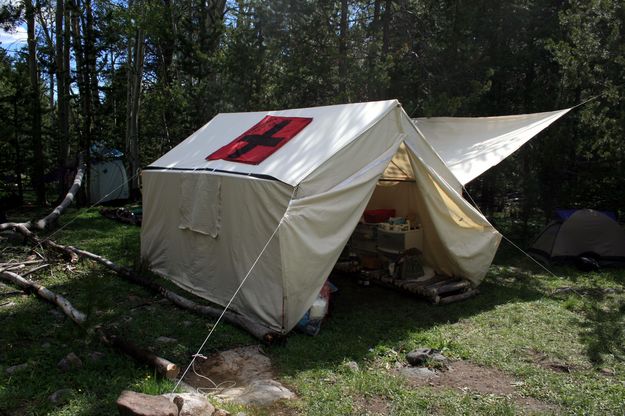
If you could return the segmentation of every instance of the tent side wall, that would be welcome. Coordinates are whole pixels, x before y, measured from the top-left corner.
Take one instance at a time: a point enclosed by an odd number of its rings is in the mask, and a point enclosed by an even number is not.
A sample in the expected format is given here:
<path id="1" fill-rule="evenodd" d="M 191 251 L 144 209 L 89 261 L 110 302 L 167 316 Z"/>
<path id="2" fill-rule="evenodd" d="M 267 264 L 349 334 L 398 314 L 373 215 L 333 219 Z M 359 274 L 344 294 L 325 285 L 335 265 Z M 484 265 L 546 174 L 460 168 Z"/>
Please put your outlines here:
<path id="1" fill-rule="evenodd" d="M 402 125 L 407 134 L 406 144 L 419 191 L 415 203 L 423 229 L 424 239 L 424 257 L 427 264 L 439 272 L 449 275 L 467 278 L 476 285 L 482 281 L 494 257 L 502 237 L 485 217 L 464 199 L 457 190 L 455 178 L 450 179 L 451 173 L 442 160 L 403 112 Z"/>
<path id="2" fill-rule="evenodd" d="M 551 221 L 547 226 L 536 239 L 532 245 L 529 250 L 532 252 L 549 257 L 551 257 L 554 245 L 559 232 L 562 225 L 562 221 Z"/>
<path id="3" fill-rule="evenodd" d="M 587 253 L 592 253 L 604 260 L 625 260 L 625 230 L 616 222 L 603 213 L 592 210 L 579 210 L 562 223 L 550 255 L 555 258 L 566 258 L 575 257 Z"/>
<path id="4" fill-rule="evenodd" d="M 247 272 L 278 225 L 289 203 L 293 188 L 281 182 L 229 175 L 217 175 L 206 172 L 191 172 L 151 170 L 143 172 L 143 221 L 141 237 L 141 253 L 154 272 L 170 279 L 185 290 L 223 306 L 227 304 Z M 261 322 L 278 331 L 283 330 L 283 297 L 279 239 L 276 234 L 231 306 L 236 311 Z"/>

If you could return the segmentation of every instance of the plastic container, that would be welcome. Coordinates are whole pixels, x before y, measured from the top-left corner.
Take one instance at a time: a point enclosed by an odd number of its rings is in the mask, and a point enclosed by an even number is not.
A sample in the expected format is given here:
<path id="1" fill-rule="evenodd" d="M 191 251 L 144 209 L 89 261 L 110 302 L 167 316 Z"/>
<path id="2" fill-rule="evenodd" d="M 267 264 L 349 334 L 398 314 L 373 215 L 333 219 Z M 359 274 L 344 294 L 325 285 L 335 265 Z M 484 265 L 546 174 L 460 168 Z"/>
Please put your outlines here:
<path id="1" fill-rule="evenodd" d="M 328 304 L 325 298 L 317 298 L 312 305 L 309 311 L 309 318 L 311 321 L 322 320 L 325 316 L 327 312 Z"/>
<path id="2" fill-rule="evenodd" d="M 387 221 L 391 217 L 395 216 L 395 209 L 377 209 L 375 210 L 364 210 L 364 216 L 365 222 L 370 223 L 379 223 Z"/>

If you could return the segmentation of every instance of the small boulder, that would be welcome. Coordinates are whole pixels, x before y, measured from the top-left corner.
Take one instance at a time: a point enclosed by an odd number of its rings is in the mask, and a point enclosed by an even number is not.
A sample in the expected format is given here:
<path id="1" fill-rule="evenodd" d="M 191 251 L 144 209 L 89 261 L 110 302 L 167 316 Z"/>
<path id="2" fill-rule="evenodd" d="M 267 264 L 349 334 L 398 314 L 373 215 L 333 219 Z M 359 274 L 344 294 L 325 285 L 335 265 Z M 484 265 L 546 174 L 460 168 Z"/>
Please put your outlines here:
<path id="1" fill-rule="evenodd" d="M 224 409 L 217 409 L 213 414 L 213 416 L 229 416 L 231 415 L 230 412 L 229 412 Z"/>
<path id="2" fill-rule="evenodd" d="M 121 393 L 117 400 L 116 405 L 121 416 L 178 416 L 178 409 L 176 405 L 166 397 L 149 395 L 126 390 Z"/>
<path id="3" fill-rule="evenodd" d="M 412 380 L 420 380 L 433 378 L 437 376 L 436 372 L 426 367 L 404 367 L 399 370 L 399 373 L 405 377 Z"/>
<path id="4" fill-rule="evenodd" d="M 215 410 L 214 406 L 208 401 L 204 395 L 197 393 L 179 393 L 175 394 L 170 393 L 162 395 L 174 403 L 181 403 L 179 416 L 212 416 Z"/>
<path id="5" fill-rule="evenodd" d="M 428 360 L 436 362 L 443 365 L 447 365 L 449 360 L 440 351 L 435 349 L 425 348 L 418 348 L 406 354 L 406 359 L 411 366 L 422 366 L 427 363 Z"/>
<path id="6" fill-rule="evenodd" d="M 291 399 L 295 397 L 294 393 L 275 380 L 269 379 L 263 380 L 256 380 L 250 383 L 249 385 L 240 396 L 233 399 L 233 402 L 239 404 L 257 406 L 267 406 L 279 400 L 286 399 Z"/>
<path id="7" fill-rule="evenodd" d="M 430 356 L 430 360 L 432 360 L 441 364 L 446 365 L 449 363 L 449 359 L 439 352 L 435 352 Z"/>
<path id="8" fill-rule="evenodd" d="M 104 353 L 98 351 L 94 351 L 90 353 L 89 353 L 88 357 L 89 361 L 93 362 L 97 362 L 101 360 L 105 355 Z"/>
<path id="9" fill-rule="evenodd" d="M 48 399 L 52 404 L 57 405 L 57 406 L 62 405 L 68 402 L 73 394 L 73 390 L 69 389 L 65 388 L 67 389 L 61 389 L 56 391 L 49 396 Z"/>
<path id="10" fill-rule="evenodd" d="M 406 354 L 406 359 L 410 365 L 415 366 L 420 366 L 424 364 L 428 359 L 432 350 L 428 348 L 418 348 Z"/>
<path id="11" fill-rule="evenodd" d="M 9 375 L 13 375 L 13 374 L 26 369 L 28 368 L 28 363 L 24 363 L 16 365 L 6 368 L 5 372 Z"/>
<path id="12" fill-rule="evenodd" d="M 345 362 L 345 367 L 346 367 L 353 372 L 358 372 L 359 370 L 359 365 L 354 361 L 350 361 L 346 363 Z"/>
<path id="13" fill-rule="evenodd" d="M 158 343 L 167 344 L 177 343 L 177 339 L 163 336 L 161 336 L 156 339 L 157 344 Z"/>
<path id="14" fill-rule="evenodd" d="M 60 360 L 57 365 L 58 368 L 65 372 L 81 368 L 83 364 L 79 357 L 73 352 L 70 352 L 67 356 Z"/>

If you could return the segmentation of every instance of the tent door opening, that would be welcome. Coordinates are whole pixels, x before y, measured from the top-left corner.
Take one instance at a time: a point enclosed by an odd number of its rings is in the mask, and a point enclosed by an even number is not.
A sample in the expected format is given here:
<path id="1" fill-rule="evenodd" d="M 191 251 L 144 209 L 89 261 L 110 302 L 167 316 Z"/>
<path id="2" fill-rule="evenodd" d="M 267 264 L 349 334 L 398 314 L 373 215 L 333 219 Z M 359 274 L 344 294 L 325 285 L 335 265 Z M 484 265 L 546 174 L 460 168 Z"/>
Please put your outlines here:
<path id="1" fill-rule="evenodd" d="M 430 277 L 434 275 L 433 270 L 427 267 L 423 259 L 423 231 L 415 201 L 419 191 L 405 145 L 402 143 L 381 176 L 367 205 L 362 219 L 357 225 L 343 253 L 343 260 L 348 257 L 353 264 L 357 264 L 360 276 L 359 281 L 365 284 L 371 279 L 380 280 L 399 280 L 404 281 Z"/>

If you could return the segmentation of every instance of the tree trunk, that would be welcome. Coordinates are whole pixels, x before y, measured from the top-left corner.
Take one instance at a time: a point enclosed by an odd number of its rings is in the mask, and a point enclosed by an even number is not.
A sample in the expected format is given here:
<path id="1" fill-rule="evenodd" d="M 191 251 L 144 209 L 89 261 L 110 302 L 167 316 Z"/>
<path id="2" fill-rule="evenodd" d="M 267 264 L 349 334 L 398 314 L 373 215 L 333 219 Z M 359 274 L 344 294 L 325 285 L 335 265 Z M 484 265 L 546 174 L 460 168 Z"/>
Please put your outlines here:
<path id="1" fill-rule="evenodd" d="M 339 98 L 340 102 L 346 102 L 348 101 L 346 88 L 348 75 L 347 72 L 347 44 L 348 22 L 348 0 L 341 0 L 340 24 L 339 29 L 339 41 L 338 54 L 339 52 L 338 66 L 339 78 L 338 87 Z"/>
<path id="2" fill-rule="evenodd" d="M 127 69 L 128 73 L 127 100 L 126 153 L 128 157 L 129 165 L 129 170 L 131 194 L 136 198 L 139 187 L 138 172 L 140 167 L 138 143 L 139 114 L 140 104 L 140 96 L 142 84 L 143 72 L 145 42 L 144 41 L 144 30 L 139 26 L 136 31 L 134 41 L 128 38 L 128 61 Z M 132 8 L 132 2 L 129 2 L 129 8 Z"/>
<path id="3" fill-rule="evenodd" d="M 22 205 L 23 203 L 23 194 L 22 171 L 22 158 L 18 132 L 19 131 L 18 114 L 18 97 L 16 94 L 13 98 L 13 114 L 14 132 L 15 162 L 15 172 L 18 189 L 19 204 Z"/>
<path id="4" fill-rule="evenodd" d="M 67 11 L 63 0 L 57 0 L 55 18 L 56 29 L 55 32 L 55 51 L 57 87 L 57 107 L 58 135 L 57 142 L 58 146 L 57 165 L 62 172 L 58 181 L 59 195 L 66 189 L 64 170 L 67 164 L 69 156 L 69 88 L 68 82 L 69 74 L 69 45 L 65 43 L 66 38 L 65 33 L 69 34 Z"/>
<path id="5" fill-rule="evenodd" d="M 382 49 L 382 59 L 385 60 L 387 56 L 389 50 L 390 40 L 390 25 L 392 9 L 392 0 L 386 0 L 385 3 L 383 19 Z"/>
<path id="6" fill-rule="evenodd" d="M 43 180 L 44 172 L 44 161 L 43 146 L 41 134 L 41 109 L 39 83 L 39 79 L 37 65 L 36 44 L 35 23 L 35 11 L 31 0 L 25 1 L 26 9 L 27 30 L 28 46 L 28 62 L 30 78 L 30 93 L 32 124 L 32 140 L 34 160 L 33 161 L 33 181 L 37 198 L 38 205 L 45 205 L 46 201 L 45 184 Z"/>
<path id="7" fill-rule="evenodd" d="M 18 226 L 22 226 L 28 229 L 32 228 L 43 229 L 58 219 L 58 218 L 71 203 L 75 198 L 75 196 L 82 182 L 85 170 L 85 165 L 83 162 L 82 154 L 79 154 L 79 160 L 76 175 L 72 186 L 69 190 L 61 204 L 54 209 L 48 216 L 40 220 L 35 223 L 31 222 L 21 223 L 4 223 L 0 224 L 0 231 L 12 229 Z"/>
<path id="8" fill-rule="evenodd" d="M 381 0 L 374 0 L 374 11 L 372 21 L 369 27 L 369 42 L 370 42 L 367 59 L 368 74 L 367 75 L 367 98 L 372 99 L 378 95 L 377 90 L 377 76 L 375 76 L 376 70 L 375 70 L 378 57 L 378 44 L 379 28 Z"/>
<path id="9" fill-rule="evenodd" d="M 35 228 L 41 230 L 45 229 L 50 224 L 55 222 L 58 218 L 71 203 L 75 199 L 76 195 L 81 187 L 85 171 L 85 166 L 84 159 L 81 152 L 79 156 L 79 160 L 73 185 L 70 188 L 60 205 L 55 208 L 49 215 L 35 223 Z"/>

